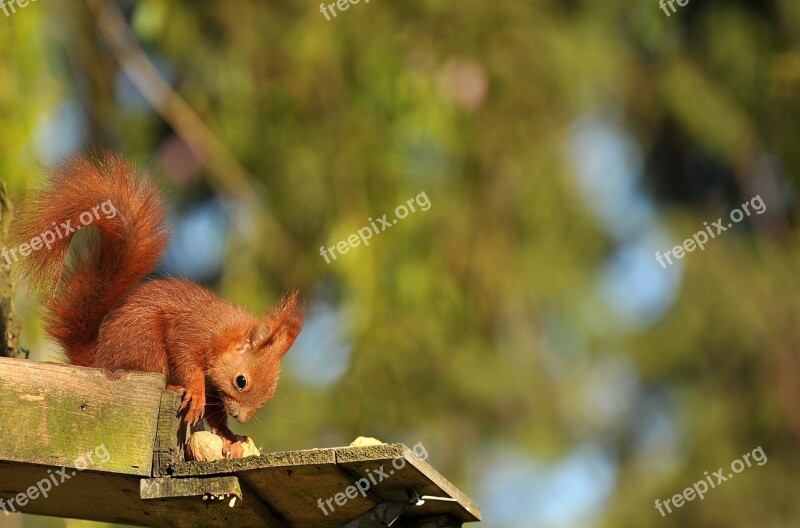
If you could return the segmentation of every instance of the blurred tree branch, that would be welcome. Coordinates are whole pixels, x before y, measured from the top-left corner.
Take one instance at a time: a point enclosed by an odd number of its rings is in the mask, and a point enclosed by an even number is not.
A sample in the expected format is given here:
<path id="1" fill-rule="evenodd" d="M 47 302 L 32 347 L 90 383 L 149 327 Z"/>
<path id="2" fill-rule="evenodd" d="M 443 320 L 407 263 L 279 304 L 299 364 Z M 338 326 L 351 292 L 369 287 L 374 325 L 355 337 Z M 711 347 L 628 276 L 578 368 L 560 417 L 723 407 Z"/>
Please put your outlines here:
<path id="1" fill-rule="evenodd" d="M 0 356 L 15 357 L 19 356 L 19 334 L 20 326 L 12 308 L 13 288 L 10 271 L 10 264 L 4 259 L 0 259 Z M 0 237 L 4 244 L 8 239 L 8 226 L 13 213 L 12 205 L 7 193 L 5 182 L 0 181 Z"/>
<path id="2" fill-rule="evenodd" d="M 250 181 L 254 178 L 239 162 L 185 100 L 166 81 L 139 45 L 116 2 L 101 0 L 85 0 L 121 68 L 143 96 L 190 148 L 198 159 L 204 162 L 214 183 L 245 204 L 264 225 L 274 241 L 287 259 L 292 260 L 299 251 L 298 245 L 289 232 L 268 212 L 262 206 Z M 254 237 L 258 242 L 264 238 L 257 232 Z"/>

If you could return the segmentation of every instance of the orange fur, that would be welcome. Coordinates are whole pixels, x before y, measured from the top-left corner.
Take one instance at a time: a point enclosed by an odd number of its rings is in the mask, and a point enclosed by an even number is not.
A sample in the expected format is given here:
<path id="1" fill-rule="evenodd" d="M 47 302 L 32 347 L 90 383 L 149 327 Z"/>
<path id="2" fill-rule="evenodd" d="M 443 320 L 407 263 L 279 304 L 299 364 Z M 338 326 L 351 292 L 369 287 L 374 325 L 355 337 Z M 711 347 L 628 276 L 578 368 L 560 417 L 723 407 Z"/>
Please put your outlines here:
<path id="1" fill-rule="evenodd" d="M 98 217 L 91 224 L 99 233 L 89 240 L 86 248 L 66 264 L 72 233 L 54 242 L 49 250 L 43 248 L 20 260 L 21 271 L 36 288 L 54 291 L 45 298 L 47 332 L 62 346 L 71 363 L 90 367 L 160 372 L 166 377 L 168 388 L 183 394 L 184 419 L 192 424 L 204 416 L 215 433 L 222 435 L 234 455 L 241 452 L 237 437 L 227 428 L 227 414 L 244 423 L 274 395 L 279 376 L 280 362 L 301 330 L 303 316 L 297 292 L 288 293 L 275 308 L 260 318 L 226 302 L 207 289 L 185 280 L 172 279 L 141 282 L 156 266 L 168 244 L 169 234 L 165 225 L 166 208 L 154 185 L 136 174 L 135 170 L 120 158 L 107 153 L 96 159 L 76 158 L 53 170 L 45 188 L 35 192 L 22 204 L 20 216 L 12 228 L 14 240 L 21 244 L 66 221 L 79 226 L 79 215 L 110 199 L 117 212 L 114 218 Z M 236 383 L 241 375 L 247 381 L 243 388 Z"/>

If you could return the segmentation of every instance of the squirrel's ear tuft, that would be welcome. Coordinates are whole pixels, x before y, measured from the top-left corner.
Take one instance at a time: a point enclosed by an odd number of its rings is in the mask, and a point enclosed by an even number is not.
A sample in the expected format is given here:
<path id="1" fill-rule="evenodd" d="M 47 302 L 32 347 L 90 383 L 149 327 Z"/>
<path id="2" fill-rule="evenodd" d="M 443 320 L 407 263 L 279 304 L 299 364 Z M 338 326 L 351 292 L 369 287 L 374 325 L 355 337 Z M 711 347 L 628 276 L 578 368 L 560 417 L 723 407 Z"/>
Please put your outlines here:
<path id="1" fill-rule="evenodd" d="M 281 299 L 274 310 L 269 316 L 277 321 L 276 331 L 284 331 L 287 339 L 285 347 L 280 352 L 282 357 L 286 353 L 291 346 L 302 329 L 305 312 L 305 308 L 296 289 L 285 294 Z"/>

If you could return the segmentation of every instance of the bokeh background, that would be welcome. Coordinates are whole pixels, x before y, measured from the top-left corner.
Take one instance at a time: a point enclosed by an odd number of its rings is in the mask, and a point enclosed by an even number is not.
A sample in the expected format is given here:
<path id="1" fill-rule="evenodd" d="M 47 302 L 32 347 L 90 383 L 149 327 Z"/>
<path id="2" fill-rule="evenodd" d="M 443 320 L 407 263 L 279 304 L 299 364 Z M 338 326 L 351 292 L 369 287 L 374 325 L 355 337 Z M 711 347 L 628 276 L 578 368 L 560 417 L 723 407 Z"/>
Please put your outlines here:
<path id="1" fill-rule="evenodd" d="M 0 175 L 17 201 L 52 162 L 100 147 L 120 152 L 146 169 L 169 196 L 175 238 L 159 273 L 189 277 L 258 312 L 267 308 L 286 287 L 300 287 L 310 300 L 308 324 L 286 362 L 278 396 L 247 426 L 237 428 L 269 451 L 345 445 L 359 435 L 426 446 L 431 463 L 480 505 L 488 527 L 787 527 L 800 525 L 800 325 L 800 251 L 796 221 L 800 127 L 800 4 L 795 0 L 690 1 L 669 18 L 654 0 L 457 0 L 371 0 L 326 21 L 317 3 L 294 0 L 165 1 L 41 0 L 0 19 Z M 423 191 L 431 201 L 431 209 L 418 212 L 328 265 L 318 252 Z M 662 519 L 653 505 L 666 499 L 760 445 L 768 459 Z M 756 195 L 767 207 L 664 270 L 653 258 Z M 21 341 L 35 360 L 50 360 L 60 354 L 42 334 L 35 301 L 20 294 L 16 306 L 25 323 Z M 0 515 L 0 527 L 89 527 L 93 522 Z"/>

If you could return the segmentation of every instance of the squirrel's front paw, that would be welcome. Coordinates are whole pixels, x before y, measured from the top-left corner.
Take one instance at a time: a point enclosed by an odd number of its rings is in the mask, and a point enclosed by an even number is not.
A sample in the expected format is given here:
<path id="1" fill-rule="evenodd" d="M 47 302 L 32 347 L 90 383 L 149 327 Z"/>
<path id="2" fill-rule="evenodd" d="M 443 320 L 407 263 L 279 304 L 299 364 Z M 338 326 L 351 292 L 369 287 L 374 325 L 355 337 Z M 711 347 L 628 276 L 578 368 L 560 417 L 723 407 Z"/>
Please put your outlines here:
<path id="1" fill-rule="evenodd" d="M 225 458 L 242 458 L 244 453 L 243 444 L 247 441 L 247 437 L 244 436 L 234 435 L 234 441 L 231 441 L 226 438 L 223 439 L 223 446 L 222 453 Z"/>
<path id="2" fill-rule="evenodd" d="M 179 408 L 179 412 L 181 412 L 188 408 L 183 418 L 186 423 L 193 425 L 202 419 L 205 410 L 206 402 L 205 390 L 195 390 L 187 388 L 182 392 L 183 400 Z"/>

